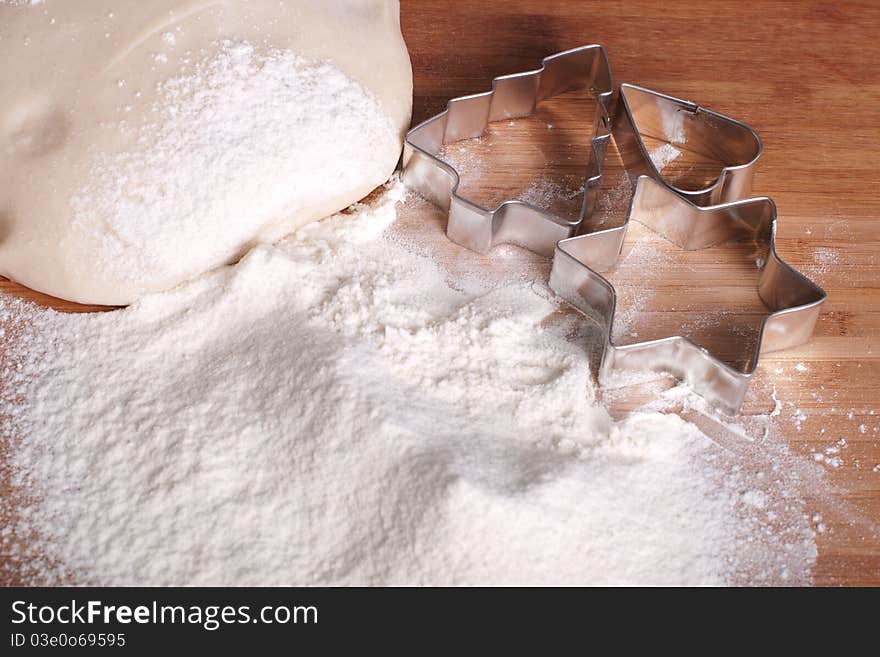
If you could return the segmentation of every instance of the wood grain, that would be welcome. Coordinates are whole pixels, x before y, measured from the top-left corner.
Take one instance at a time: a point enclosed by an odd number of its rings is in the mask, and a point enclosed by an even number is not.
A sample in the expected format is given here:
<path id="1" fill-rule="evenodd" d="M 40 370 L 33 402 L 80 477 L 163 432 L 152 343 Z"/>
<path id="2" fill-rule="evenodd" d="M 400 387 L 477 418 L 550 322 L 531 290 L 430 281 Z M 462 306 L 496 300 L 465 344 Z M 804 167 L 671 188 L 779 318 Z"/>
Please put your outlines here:
<path id="1" fill-rule="evenodd" d="M 840 467 L 827 467 L 828 488 L 808 491 L 808 506 L 828 528 L 817 536 L 818 557 L 813 576 L 817 584 L 880 585 L 880 454 L 879 342 L 880 334 L 880 198 L 875 187 L 880 150 L 879 4 L 872 2 L 545 2 L 518 0 L 498 2 L 402 0 L 402 21 L 415 73 L 415 122 L 443 109 L 449 97 L 486 90 L 493 76 L 534 68 L 545 55 L 589 42 L 606 46 L 616 82 L 631 82 L 690 100 L 748 123 L 760 132 L 766 148 L 755 181 L 755 193 L 773 197 L 780 209 L 778 248 L 782 257 L 823 285 L 829 297 L 812 341 L 802 347 L 764 356 L 744 410 L 744 422 L 773 410 L 773 391 L 783 406 L 772 427 L 804 461 L 844 438 Z M 756 330 L 763 309 L 755 293 L 751 253 L 738 247 L 685 259 L 662 242 L 634 231 L 626 248 L 633 255 L 615 274 L 614 282 L 638 309 L 622 334 L 642 340 L 680 327 L 733 362 Z M 533 120 L 497 125 L 481 140 L 449 151 L 469 173 L 462 185 L 487 203 L 524 194 L 549 201 L 578 191 L 578 167 L 585 144 L 581 128 L 590 110 L 579 98 L 544 105 Z M 507 277 L 546 277 L 548 262 L 518 249 L 501 247 L 488 256 L 475 256 L 445 241 L 442 215 L 415 202 L 402 215 L 400 234 L 428 248 L 450 269 Z M 612 152 L 601 221 L 622 220 Z M 65 311 L 96 310 L 42 296 L 0 280 L 1 289 Z M 624 413 L 644 399 L 637 390 L 607 400 L 614 413 Z"/>

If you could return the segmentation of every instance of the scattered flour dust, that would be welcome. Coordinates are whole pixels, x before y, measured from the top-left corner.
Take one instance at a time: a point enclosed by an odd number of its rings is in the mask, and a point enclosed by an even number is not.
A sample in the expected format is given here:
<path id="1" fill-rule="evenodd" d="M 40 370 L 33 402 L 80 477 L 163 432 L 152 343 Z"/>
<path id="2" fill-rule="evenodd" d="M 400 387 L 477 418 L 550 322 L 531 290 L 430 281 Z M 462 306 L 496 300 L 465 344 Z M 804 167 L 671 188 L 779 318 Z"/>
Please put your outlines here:
<path id="1" fill-rule="evenodd" d="M 654 165 L 658 172 L 662 172 L 665 167 L 677 159 L 681 156 L 681 151 L 670 143 L 666 143 L 650 152 L 650 157 Z"/>
<path id="2" fill-rule="evenodd" d="M 257 246 L 240 262 L 167 293 L 150 296 L 126 309 L 106 314 L 64 315 L 0 296 L 0 320 L 6 332 L 2 360 L 2 430 L 14 500 L 4 499 L 2 539 L 6 573 L 26 582 L 166 585 L 397 584 L 657 584 L 808 583 L 815 554 L 814 531 L 797 496 L 746 467 L 734 451 L 724 449 L 675 414 L 642 412 L 616 423 L 594 398 L 586 352 L 565 327 L 544 321 L 558 309 L 546 287 L 456 280 L 388 234 L 403 189 L 395 181 L 375 201 L 309 226 L 275 246 Z"/>

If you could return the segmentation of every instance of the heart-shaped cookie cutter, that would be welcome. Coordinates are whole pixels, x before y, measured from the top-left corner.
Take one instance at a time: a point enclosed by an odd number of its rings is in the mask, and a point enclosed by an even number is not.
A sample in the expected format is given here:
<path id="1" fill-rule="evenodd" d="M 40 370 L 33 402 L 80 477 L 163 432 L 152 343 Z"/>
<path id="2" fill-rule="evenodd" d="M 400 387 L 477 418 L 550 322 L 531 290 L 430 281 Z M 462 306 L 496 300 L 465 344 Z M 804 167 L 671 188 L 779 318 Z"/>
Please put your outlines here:
<path id="1" fill-rule="evenodd" d="M 759 134 L 748 125 L 688 101 L 626 83 L 620 86 L 613 126 L 614 141 L 627 172 L 633 181 L 645 174 L 695 204 L 701 206 L 717 205 L 745 198 L 751 194 L 753 174 L 763 149 Z M 689 190 L 672 185 L 662 176 L 642 139 L 642 135 L 664 141 L 674 146 L 680 146 L 723 165 L 721 172 L 713 183 L 703 189 Z"/>

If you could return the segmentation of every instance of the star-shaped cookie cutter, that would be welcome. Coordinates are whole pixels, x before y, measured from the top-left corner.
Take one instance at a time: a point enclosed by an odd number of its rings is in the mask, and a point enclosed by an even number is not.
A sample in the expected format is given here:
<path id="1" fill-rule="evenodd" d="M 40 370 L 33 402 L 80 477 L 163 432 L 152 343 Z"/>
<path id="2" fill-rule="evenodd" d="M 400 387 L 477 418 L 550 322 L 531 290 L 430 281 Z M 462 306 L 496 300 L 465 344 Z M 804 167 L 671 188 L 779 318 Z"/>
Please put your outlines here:
<path id="1" fill-rule="evenodd" d="M 598 376 L 600 384 L 608 383 L 616 373 L 652 371 L 671 374 L 684 381 L 716 407 L 732 416 L 738 412 L 761 353 L 789 348 L 805 342 L 811 335 L 826 294 L 820 287 L 784 262 L 777 253 L 775 243 L 777 223 L 775 203 L 768 197 L 753 198 L 705 207 L 696 205 L 649 176 L 639 176 L 626 223 L 621 226 L 562 240 L 556 246 L 549 286 L 562 298 L 603 327 L 603 352 Z M 729 365 L 681 334 L 627 345 L 615 345 L 611 338 L 617 299 L 614 287 L 601 273 L 613 269 L 619 258 L 629 221 L 638 221 L 684 250 L 706 249 L 736 239 L 748 239 L 764 246 L 756 261 L 761 265 L 757 293 L 770 312 L 762 321 L 758 338 L 754 345 L 744 344 L 745 366 L 741 369 Z"/>
<path id="2" fill-rule="evenodd" d="M 540 69 L 494 78 L 491 91 L 452 99 L 448 102 L 446 110 L 410 130 L 405 139 L 403 159 L 403 180 L 405 184 L 448 213 L 447 235 L 454 242 L 476 252 L 485 253 L 499 243 L 513 243 L 550 258 L 557 242 L 572 235 L 585 218 L 591 216 L 601 180 L 602 166 L 611 132 L 609 105 L 613 95 L 613 85 L 607 56 L 601 45 L 588 45 L 552 55 L 543 59 Z M 491 122 L 531 116 L 541 101 L 566 92 L 584 89 L 591 91 L 597 105 L 589 159 L 586 165 L 584 200 L 578 218 L 564 218 L 517 199 L 506 200 L 494 209 L 482 207 L 458 194 L 459 176 L 456 170 L 437 156 L 445 144 L 481 136 Z"/>

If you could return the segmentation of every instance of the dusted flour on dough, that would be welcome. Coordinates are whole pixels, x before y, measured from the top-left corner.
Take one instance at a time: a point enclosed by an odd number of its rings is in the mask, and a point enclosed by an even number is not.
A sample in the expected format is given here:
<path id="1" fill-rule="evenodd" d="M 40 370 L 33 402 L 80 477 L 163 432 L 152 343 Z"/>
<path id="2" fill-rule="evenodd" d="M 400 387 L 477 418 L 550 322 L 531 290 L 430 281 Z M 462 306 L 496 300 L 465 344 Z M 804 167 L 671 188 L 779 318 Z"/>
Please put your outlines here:
<path id="1" fill-rule="evenodd" d="M 11 63 L 0 70 L 0 273 L 36 290 L 74 301 L 123 305 L 236 260 L 255 243 L 275 241 L 300 226 L 342 210 L 386 181 L 396 167 L 412 109 L 412 79 L 409 58 L 400 30 L 398 0 L 221 0 L 210 2 L 199 0 L 46 0 L 35 7 L 0 3 L 0 60 Z"/>
<path id="2" fill-rule="evenodd" d="M 594 399 L 583 341 L 569 338 L 584 328 L 579 320 L 547 321 L 560 310 L 546 286 L 526 283 L 499 284 L 455 278 L 383 233 L 393 222 L 401 187 L 396 183 L 371 204 L 304 228 L 277 246 L 258 246 L 237 265 L 108 315 L 65 316 L 0 296 L 0 324 L 7 332 L 1 370 L 3 428 L 18 505 L 4 507 L 6 567 L 27 581 L 119 584 L 643 584 L 808 583 L 816 546 L 796 488 L 783 480 L 784 464 L 763 444 L 756 463 L 718 445 L 675 415 L 647 411 L 616 423 Z"/>
<path id="3" fill-rule="evenodd" d="M 159 101 L 153 109 L 158 121 L 144 128 L 138 137 L 142 149 L 97 158 L 88 182 L 72 199 L 74 236 L 94 245 L 94 257 L 107 279 L 138 287 L 140 281 L 162 279 L 161 289 L 239 257 L 255 241 L 275 241 L 330 204 L 333 211 L 339 195 L 362 186 L 364 179 L 378 181 L 387 176 L 387 158 L 380 155 L 397 142 L 396 129 L 375 97 L 330 63 L 310 62 L 288 51 L 272 50 L 263 55 L 248 43 L 224 42 L 218 54 L 191 73 L 162 83 Z"/>

